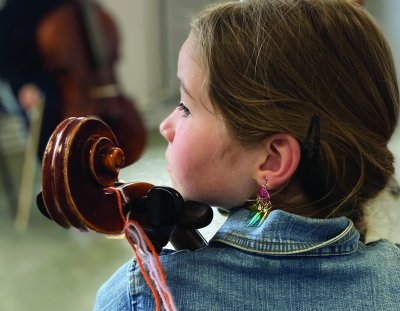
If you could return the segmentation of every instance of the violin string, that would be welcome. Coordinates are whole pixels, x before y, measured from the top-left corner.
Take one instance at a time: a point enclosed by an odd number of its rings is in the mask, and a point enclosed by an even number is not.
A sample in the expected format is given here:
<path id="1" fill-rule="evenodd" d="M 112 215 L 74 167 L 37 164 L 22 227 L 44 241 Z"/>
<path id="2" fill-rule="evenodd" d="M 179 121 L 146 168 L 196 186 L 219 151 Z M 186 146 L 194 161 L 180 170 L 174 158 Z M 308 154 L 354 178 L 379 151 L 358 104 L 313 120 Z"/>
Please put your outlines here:
<path id="1" fill-rule="evenodd" d="M 119 213 L 125 224 L 123 231 L 135 254 L 140 270 L 154 297 L 156 306 L 156 311 L 160 311 L 160 296 L 167 311 L 173 311 L 177 310 L 166 282 L 166 278 L 164 273 L 157 253 L 152 243 L 145 233 L 139 223 L 125 216 L 122 209 L 122 199 L 120 190 L 114 187 L 110 187 L 106 189 L 114 192 L 116 196 Z M 147 266 L 150 273 L 150 277 L 145 269 L 145 265 Z"/>

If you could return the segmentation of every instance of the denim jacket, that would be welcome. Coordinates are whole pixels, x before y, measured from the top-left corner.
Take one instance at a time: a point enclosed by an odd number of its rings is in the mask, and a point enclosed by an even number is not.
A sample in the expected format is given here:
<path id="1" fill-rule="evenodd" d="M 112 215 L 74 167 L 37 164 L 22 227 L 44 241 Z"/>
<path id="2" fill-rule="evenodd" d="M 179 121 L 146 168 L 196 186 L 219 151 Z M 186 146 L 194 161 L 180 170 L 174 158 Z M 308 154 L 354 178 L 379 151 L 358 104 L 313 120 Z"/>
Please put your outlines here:
<path id="1" fill-rule="evenodd" d="M 224 224 L 211 240 L 208 246 L 196 251 L 166 251 L 160 258 L 171 291 L 178 310 L 331 310 L 375 310 L 400 310 L 400 249 L 392 243 L 382 240 L 365 245 L 359 239 L 359 233 L 350 220 L 344 217 L 328 219 L 313 219 L 299 216 L 279 210 L 273 210 L 260 227 L 248 227 L 249 218 L 247 210 L 240 208 L 232 211 Z M 124 265 L 99 289 L 94 310 L 155 310 L 155 304 L 149 288 L 143 278 L 135 260 Z"/>

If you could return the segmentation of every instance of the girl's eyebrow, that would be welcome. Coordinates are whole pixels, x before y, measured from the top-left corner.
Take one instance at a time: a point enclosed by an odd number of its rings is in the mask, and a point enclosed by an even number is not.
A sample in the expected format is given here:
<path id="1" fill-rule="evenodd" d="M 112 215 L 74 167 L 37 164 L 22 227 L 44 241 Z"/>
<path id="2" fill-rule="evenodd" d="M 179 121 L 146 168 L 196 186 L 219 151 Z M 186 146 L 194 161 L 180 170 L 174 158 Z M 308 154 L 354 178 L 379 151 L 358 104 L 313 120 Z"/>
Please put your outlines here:
<path id="1" fill-rule="evenodd" d="M 192 96 L 182 80 L 178 78 L 179 82 L 180 82 L 180 86 L 187 95 L 193 100 L 194 100 L 194 97 Z"/>

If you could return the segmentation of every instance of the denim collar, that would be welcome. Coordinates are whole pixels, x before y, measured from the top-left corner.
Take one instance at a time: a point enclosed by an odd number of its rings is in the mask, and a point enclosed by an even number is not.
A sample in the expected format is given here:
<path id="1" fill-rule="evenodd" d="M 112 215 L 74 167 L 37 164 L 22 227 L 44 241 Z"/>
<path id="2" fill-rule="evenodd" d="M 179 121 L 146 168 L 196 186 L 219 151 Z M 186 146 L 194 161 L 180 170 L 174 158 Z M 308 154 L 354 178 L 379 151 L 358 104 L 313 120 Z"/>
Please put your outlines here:
<path id="1" fill-rule="evenodd" d="M 354 252 L 358 248 L 360 235 L 349 218 L 343 217 L 324 219 L 318 219 L 303 217 L 280 210 L 275 210 L 271 211 L 267 218 L 261 226 L 257 227 L 251 227 L 247 226 L 249 219 L 249 211 L 243 208 L 238 208 L 231 211 L 229 217 L 211 240 L 211 244 L 217 242 L 227 244 L 239 249 L 255 253 L 274 255 L 300 255 L 304 256 L 329 255 L 342 255 Z"/>

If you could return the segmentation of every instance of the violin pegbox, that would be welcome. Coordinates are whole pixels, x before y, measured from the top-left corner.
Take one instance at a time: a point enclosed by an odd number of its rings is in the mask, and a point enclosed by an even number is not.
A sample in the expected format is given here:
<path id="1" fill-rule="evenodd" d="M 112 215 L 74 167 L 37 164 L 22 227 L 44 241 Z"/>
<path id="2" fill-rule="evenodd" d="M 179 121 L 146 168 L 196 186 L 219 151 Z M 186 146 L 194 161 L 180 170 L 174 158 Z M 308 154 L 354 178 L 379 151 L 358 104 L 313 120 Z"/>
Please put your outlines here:
<path id="1" fill-rule="evenodd" d="M 48 143 L 44 154 L 42 166 L 42 192 L 43 206 L 48 216 L 64 228 L 74 227 L 85 232 L 89 229 L 99 232 L 110 234 L 120 234 L 124 226 L 124 222 L 117 208 L 109 208 L 117 205 L 116 193 L 106 191 L 105 187 L 111 186 L 118 181 L 118 173 L 124 162 L 124 153 L 119 147 L 117 140 L 108 126 L 102 121 L 94 117 L 71 117 L 61 122 L 53 133 Z"/>

